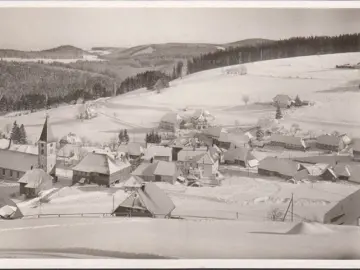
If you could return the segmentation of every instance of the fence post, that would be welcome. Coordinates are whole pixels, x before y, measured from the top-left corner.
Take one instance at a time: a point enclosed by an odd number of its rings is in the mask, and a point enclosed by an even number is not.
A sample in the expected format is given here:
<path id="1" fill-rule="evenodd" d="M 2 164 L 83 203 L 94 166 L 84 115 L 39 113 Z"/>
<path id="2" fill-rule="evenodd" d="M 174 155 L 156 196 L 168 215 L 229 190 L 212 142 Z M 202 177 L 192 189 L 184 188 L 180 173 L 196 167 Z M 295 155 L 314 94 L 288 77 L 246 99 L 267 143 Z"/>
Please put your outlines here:
<path id="1" fill-rule="evenodd" d="M 236 217 L 238 220 L 238 212 L 236 212 Z"/>

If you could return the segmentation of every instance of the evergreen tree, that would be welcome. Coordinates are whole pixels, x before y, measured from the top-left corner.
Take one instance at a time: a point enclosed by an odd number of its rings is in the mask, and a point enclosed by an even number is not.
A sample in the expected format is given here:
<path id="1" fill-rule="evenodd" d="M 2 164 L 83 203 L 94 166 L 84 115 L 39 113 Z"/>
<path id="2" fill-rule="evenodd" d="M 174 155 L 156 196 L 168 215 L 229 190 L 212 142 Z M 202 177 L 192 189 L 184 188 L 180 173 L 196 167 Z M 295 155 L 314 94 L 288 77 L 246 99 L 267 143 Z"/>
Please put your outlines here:
<path id="1" fill-rule="evenodd" d="M 123 139 L 126 144 L 129 142 L 129 136 L 126 128 L 123 133 Z"/>
<path id="2" fill-rule="evenodd" d="M 297 94 L 295 101 L 295 106 L 299 107 L 302 106 L 302 102 Z"/>
<path id="3" fill-rule="evenodd" d="M 122 144 L 124 141 L 124 131 L 122 130 L 121 129 L 118 135 L 119 144 Z"/>
<path id="4" fill-rule="evenodd" d="M 259 141 L 263 139 L 264 135 L 264 131 L 260 128 L 258 128 L 256 132 L 256 137 L 258 141 L 259 139 Z"/>
<path id="5" fill-rule="evenodd" d="M 277 105 L 276 114 L 275 118 L 277 119 L 281 119 L 283 116 L 279 105 L 278 107 Z"/>
<path id="6" fill-rule="evenodd" d="M 19 143 L 21 139 L 21 134 L 20 129 L 16 122 L 16 120 L 13 125 L 12 131 L 11 134 L 11 140 L 15 142 L 15 143 Z"/>
<path id="7" fill-rule="evenodd" d="M 21 123 L 20 130 L 20 138 L 19 143 L 22 144 L 26 144 L 27 142 L 27 136 L 24 125 L 22 124 Z"/>

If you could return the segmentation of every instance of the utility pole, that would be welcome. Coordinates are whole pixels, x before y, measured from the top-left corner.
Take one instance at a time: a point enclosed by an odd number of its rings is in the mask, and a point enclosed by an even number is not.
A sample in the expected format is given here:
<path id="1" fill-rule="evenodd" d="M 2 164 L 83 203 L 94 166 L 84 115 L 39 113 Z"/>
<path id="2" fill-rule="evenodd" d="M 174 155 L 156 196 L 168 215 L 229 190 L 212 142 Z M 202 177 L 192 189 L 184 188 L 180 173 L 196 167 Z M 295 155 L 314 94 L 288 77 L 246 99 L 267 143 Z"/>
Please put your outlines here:
<path id="1" fill-rule="evenodd" d="M 294 205 L 293 198 L 293 194 L 292 192 L 291 204 L 292 208 L 291 209 L 291 220 L 293 223 L 293 211 Z"/>

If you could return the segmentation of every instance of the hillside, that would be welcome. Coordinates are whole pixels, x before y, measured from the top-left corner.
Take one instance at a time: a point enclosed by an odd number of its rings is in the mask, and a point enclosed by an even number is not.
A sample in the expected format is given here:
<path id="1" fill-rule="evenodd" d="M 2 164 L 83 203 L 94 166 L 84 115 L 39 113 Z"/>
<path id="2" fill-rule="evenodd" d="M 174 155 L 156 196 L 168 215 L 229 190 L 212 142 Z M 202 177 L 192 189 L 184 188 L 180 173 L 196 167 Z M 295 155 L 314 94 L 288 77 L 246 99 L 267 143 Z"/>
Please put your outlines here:
<path id="1" fill-rule="evenodd" d="M 0 49 L 0 58 L 23 58 L 30 59 L 28 58 L 40 59 L 44 58 L 45 59 L 51 58 L 52 59 L 77 59 L 81 58 L 85 55 L 91 54 L 79 48 L 72 46 L 68 45 L 64 45 L 46 50 L 38 51 L 22 51 L 18 50 Z"/>
<path id="2" fill-rule="evenodd" d="M 242 47 L 251 46 L 255 46 L 263 44 L 270 44 L 274 42 L 273 40 L 257 38 L 258 39 L 247 39 L 233 42 L 224 44 L 222 46 L 226 48 L 235 47 Z"/>
<path id="3" fill-rule="evenodd" d="M 254 102 L 270 102 L 274 96 L 282 93 L 294 98 L 297 94 L 302 99 L 314 102 L 314 106 L 305 107 L 292 111 L 287 111 L 280 125 L 289 126 L 297 122 L 304 132 L 311 130 L 318 132 L 324 131 L 331 132 L 335 130 L 348 133 L 354 136 L 360 136 L 359 106 L 360 98 L 358 87 L 360 79 L 358 70 L 348 69 L 335 69 L 335 65 L 359 63 L 360 53 L 343 53 L 345 54 L 322 55 L 271 60 L 245 64 L 248 74 L 243 76 L 226 74 L 226 69 L 235 67 L 226 67 L 195 73 L 170 82 L 170 87 L 164 90 L 159 94 L 142 89 L 109 99 L 105 102 L 100 102 L 97 109 L 101 116 L 84 122 L 75 122 L 74 116 L 77 109 L 70 106 L 60 107 L 49 111 L 54 123 L 54 130 L 62 137 L 71 131 L 81 136 L 87 136 L 91 141 L 106 142 L 121 128 L 128 128 L 131 140 L 144 140 L 144 133 L 150 128 L 156 127 L 162 116 L 169 111 L 182 111 L 186 106 L 190 109 L 203 108 L 208 110 L 217 118 L 215 123 L 226 126 L 233 125 L 237 122 L 243 125 L 254 125 L 261 117 L 275 117 L 275 108 L 254 108 Z M 28 135 L 35 136 L 39 133 L 44 114 L 40 112 L 29 115 L 9 118 L 0 118 L 0 127 L 15 120 L 26 125 Z M 242 99 L 243 95 L 249 95 L 249 103 L 246 107 Z"/>

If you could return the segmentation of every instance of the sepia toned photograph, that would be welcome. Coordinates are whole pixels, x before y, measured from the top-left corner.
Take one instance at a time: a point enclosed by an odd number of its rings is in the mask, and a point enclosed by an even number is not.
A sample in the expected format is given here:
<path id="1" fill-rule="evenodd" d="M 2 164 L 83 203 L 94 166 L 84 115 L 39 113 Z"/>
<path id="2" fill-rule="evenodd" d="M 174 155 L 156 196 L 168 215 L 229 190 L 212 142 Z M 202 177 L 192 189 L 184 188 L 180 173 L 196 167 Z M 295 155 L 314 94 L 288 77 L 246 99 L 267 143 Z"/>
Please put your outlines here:
<path id="1" fill-rule="evenodd" d="M 86 259 L 179 260 L 183 259 L 296 260 L 360 260 L 360 8 L 273 8 L 230 6 L 124 6 L 4 6 L 0 6 L 0 259 Z"/>

